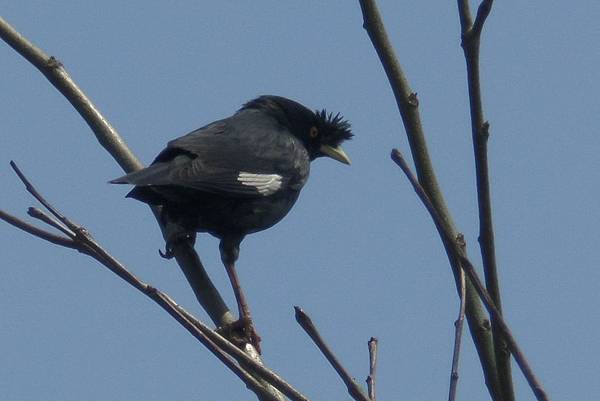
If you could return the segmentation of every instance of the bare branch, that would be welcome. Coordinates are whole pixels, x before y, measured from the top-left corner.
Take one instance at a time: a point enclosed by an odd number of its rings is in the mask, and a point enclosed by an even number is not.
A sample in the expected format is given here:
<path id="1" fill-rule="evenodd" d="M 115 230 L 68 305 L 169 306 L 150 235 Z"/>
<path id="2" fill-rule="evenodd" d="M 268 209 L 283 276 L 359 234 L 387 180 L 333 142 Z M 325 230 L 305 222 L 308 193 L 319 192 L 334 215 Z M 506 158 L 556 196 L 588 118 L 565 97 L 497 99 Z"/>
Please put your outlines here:
<path id="1" fill-rule="evenodd" d="M 363 26 L 371 40 L 389 80 L 404 125 L 419 179 L 431 198 L 441 196 L 438 184 L 429 154 L 420 118 L 417 95 L 410 86 L 389 39 L 375 0 L 359 0 L 364 19 Z M 447 211 L 442 198 L 436 199 L 441 209 Z M 451 225 L 450 220 L 447 224 Z"/>
<path id="2" fill-rule="evenodd" d="M 295 314 L 296 320 L 313 341 L 334 369 L 345 384 L 350 395 L 354 400 L 361 401 L 369 401 L 369 399 L 364 393 L 362 389 L 350 375 L 337 358 L 321 336 L 309 316 L 299 307 L 295 305 Z"/>
<path id="3" fill-rule="evenodd" d="M 30 207 L 27 212 L 30 216 L 39 220 L 53 227 L 72 239 L 77 235 L 67 228 L 57 220 L 53 217 L 47 214 L 41 210 L 35 207 Z"/>
<path id="4" fill-rule="evenodd" d="M 473 266 L 469 260 L 450 233 L 446 231 L 442 231 L 446 241 L 455 245 L 451 248 L 453 256 L 459 260 L 462 268 L 469 279 L 473 284 L 476 291 L 491 316 L 497 320 L 498 325 L 506 339 L 508 345 L 524 375 L 536 397 L 540 401 L 548 401 L 549 399 L 541 384 L 535 375 L 512 333 L 478 276 Z M 439 227 L 442 223 L 439 215 L 432 203 L 412 172 L 400 152 L 396 149 L 394 149 L 391 156 L 394 162 L 401 168 L 434 221 L 435 225 Z"/>
<path id="5" fill-rule="evenodd" d="M 474 23 L 471 14 L 468 0 L 457 0 L 462 36 L 467 35 L 471 37 L 478 37 L 480 36 L 485 22 L 491 11 L 493 3 L 493 0 L 482 0 L 478 8 Z"/>
<path id="6" fill-rule="evenodd" d="M 473 23 L 468 7 L 468 2 L 459 0 L 458 5 L 461 25 L 462 43 L 466 63 L 471 122 L 472 139 L 474 152 L 479 218 L 479 242 L 481 251 L 486 287 L 499 311 L 502 312 L 502 307 L 495 252 L 495 245 L 493 225 L 487 147 L 489 135 L 489 124 L 484 118 L 481 89 L 479 61 L 479 55 L 481 34 L 486 18 L 490 14 L 493 0 L 483 0 L 478 7 L 477 15 Z M 511 370 L 510 357 L 506 343 L 498 329 L 496 319 L 492 317 L 492 331 L 495 356 L 498 374 L 499 386 L 503 401 L 514 401 L 515 397 Z M 465 14 L 469 15 L 465 22 Z"/>
<path id="7" fill-rule="evenodd" d="M 237 347 L 196 319 L 188 319 L 192 316 L 176 303 L 166 294 L 148 285 L 145 293 L 164 309 L 181 324 L 206 347 L 227 367 L 243 381 L 249 389 L 255 393 L 261 401 L 265 400 L 274 401 L 283 401 L 284 399 L 278 391 L 274 391 L 270 388 L 266 388 L 261 381 L 256 378 L 235 362 L 226 352 L 233 350 L 239 351 Z M 218 346 L 213 340 L 216 336 L 209 335 L 208 332 L 216 334 L 222 342 Z M 302 398 L 292 398 L 297 401 L 309 401 L 304 397 Z M 256 365 L 256 362 L 240 351 L 244 356 L 249 359 Z M 226 344 L 224 349 L 220 346 Z"/>
<path id="8" fill-rule="evenodd" d="M 211 329 L 203 323 L 181 308 L 181 312 L 203 332 L 216 344 L 225 349 L 227 353 L 234 357 L 242 365 L 276 388 L 291 399 L 299 401 L 308 401 L 308 399 L 275 373 L 269 369 L 264 367 L 260 360 L 253 358 L 246 353 L 235 346 L 224 337 L 217 332 Z"/>
<path id="9" fill-rule="evenodd" d="M 461 26 L 461 31 L 464 35 L 471 27 L 473 22 L 472 20 L 469 3 L 469 0 L 458 0 L 458 4 L 459 14 Z"/>
<path id="10" fill-rule="evenodd" d="M 128 172 L 140 169 L 142 165 L 108 121 L 100 112 L 86 95 L 77 85 L 66 71 L 61 63 L 54 57 L 49 56 L 13 28 L 10 24 L 0 17 L 0 37 L 17 52 L 25 58 L 34 66 L 64 95 L 91 128 L 100 144 L 114 157 L 122 168 Z"/>
<path id="11" fill-rule="evenodd" d="M 73 249 L 78 249 L 77 245 L 70 238 L 66 238 L 58 235 L 53 234 L 44 230 L 38 228 L 22 220 L 1 210 L 0 211 L 0 219 L 1 219 L 17 228 L 30 234 L 40 238 L 57 245 Z"/>
<path id="12" fill-rule="evenodd" d="M 473 32 L 479 37 L 481 33 L 485 22 L 490 13 L 492 8 L 493 0 L 483 0 L 479 5 L 476 17 L 472 27 Z"/>
<path id="13" fill-rule="evenodd" d="M 371 401 L 376 401 L 376 373 L 377 365 L 378 343 L 378 339 L 372 336 L 368 343 L 369 355 L 369 374 L 366 380 L 368 389 L 368 395 Z"/>
<path id="14" fill-rule="evenodd" d="M 437 210 L 440 217 L 438 231 L 441 237 L 454 274 L 457 290 L 459 289 L 459 261 L 453 258 L 451 249 L 454 245 L 444 241 L 441 230 L 453 233 L 455 238 L 457 232 L 437 180 L 427 148 L 425 137 L 420 120 L 417 97 L 410 88 L 387 35 L 383 22 L 378 10 L 375 0 L 359 0 L 364 19 L 364 27 L 371 40 L 386 73 L 395 97 L 403 122 L 420 184 Z M 491 394 L 497 394 L 499 385 L 492 339 L 490 331 L 483 328 L 487 327 L 487 318 L 471 284 L 467 280 L 466 312 L 472 337 L 476 347 L 482 366 L 487 385 Z"/>
<path id="15" fill-rule="evenodd" d="M 24 175 L 18 167 L 15 162 L 11 160 L 10 165 L 24 185 L 27 191 L 54 216 L 71 231 L 75 231 L 74 229 L 77 225 L 71 222 L 61 214 L 51 205 L 47 202 L 30 182 Z M 37 218 L 45 219 L 46 222 L 69 236 L 74 236 L 74 234 L 67 231 L 62 227 L 41 214 L 36 213 L 35 209 L 29 211 Z"/>

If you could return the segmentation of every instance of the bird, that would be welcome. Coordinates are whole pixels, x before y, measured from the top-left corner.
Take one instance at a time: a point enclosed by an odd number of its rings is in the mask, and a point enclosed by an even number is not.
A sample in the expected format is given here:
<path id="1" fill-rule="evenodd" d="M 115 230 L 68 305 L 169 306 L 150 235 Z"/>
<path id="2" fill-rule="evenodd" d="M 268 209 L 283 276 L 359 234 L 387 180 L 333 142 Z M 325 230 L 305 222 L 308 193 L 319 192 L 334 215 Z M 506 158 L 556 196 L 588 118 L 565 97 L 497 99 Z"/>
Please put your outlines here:
<path id="1" fill-rule="evenodd" d="M 237 275 L 235 264 L 238 259 L 240 244 L 246 235 L 270 228 L 288 214 L 298 197 L 309 176 L 311 161 L 321 157 L 327 157 L 348 165 L 351 161 L 340 145 L 353 137 L 349 122 L 339 114 L 327 113 L 325 109 L 313 111 L 298 102 L 281 96 L 263 95 L 247 102 L 231 116 L 211 123 L 169 142 L 149 166 L 109 182 L 115 184 L 129 184 L 135 186 L 126 196 L 148 204 L 162 207 L 162 217 L 182 227 L 182 232 L 167 239 L 165 257 L 172 257 L 172 245 L 183 238 L 195 238 L 196 233 L 206 232 L 220 239 L 219 248 L 222 262 L 227 272 L 236 299 L 243 336 L 259 350 L 260 338 L 254 328 L 249 308 Z"/>

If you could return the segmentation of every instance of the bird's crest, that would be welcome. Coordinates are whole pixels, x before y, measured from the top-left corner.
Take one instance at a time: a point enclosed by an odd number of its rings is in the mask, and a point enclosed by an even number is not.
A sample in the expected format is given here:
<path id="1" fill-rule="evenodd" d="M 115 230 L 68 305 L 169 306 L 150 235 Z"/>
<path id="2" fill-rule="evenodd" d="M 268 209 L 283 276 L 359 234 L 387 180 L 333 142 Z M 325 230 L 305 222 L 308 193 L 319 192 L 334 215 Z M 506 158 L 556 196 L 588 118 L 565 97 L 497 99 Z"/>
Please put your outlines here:
<path id="1" fill-rule="evenodd" d="M 319 130 L 323 135 L 322 142 L 323 142 L 335 147 L 340 145 L 343 141 L 351 139 L 353 136 L 350 123 L 341 116 L 340 113 L 335 114 L 331 113 L 327 113 L 325 109 L 321 110 L 316 110 L 315 113 Z"/>

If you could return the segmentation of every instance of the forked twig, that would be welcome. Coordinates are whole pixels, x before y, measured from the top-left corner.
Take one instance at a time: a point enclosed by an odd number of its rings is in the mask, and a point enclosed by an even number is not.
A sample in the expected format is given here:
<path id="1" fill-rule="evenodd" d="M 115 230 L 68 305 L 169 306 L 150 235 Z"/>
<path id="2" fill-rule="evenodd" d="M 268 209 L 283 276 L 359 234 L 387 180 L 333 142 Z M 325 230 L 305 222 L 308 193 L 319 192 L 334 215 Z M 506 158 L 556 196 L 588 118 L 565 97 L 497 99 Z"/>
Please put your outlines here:
<path id="1" fill-rule="evenodd" d="M 27 212 L 29 216 L 33 217 L 53 227 L 72 239 L 76 237 L 76 234 L 71 231 L 71 230 L 67 228 L 59 221 L 54 217 L 47 214 L 43 211 L 38 208 L 34 207 L 30 207 Z"/>

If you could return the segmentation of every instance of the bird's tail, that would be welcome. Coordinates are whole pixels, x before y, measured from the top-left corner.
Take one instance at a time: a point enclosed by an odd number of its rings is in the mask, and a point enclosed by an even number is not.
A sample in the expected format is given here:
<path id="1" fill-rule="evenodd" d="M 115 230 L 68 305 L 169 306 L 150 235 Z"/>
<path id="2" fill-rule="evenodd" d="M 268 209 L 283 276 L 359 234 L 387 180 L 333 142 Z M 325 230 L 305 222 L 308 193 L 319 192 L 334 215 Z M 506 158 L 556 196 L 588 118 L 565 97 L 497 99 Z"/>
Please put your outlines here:
<path id="1" fill-rule="evenodd" d="M 148 167 L 109 181 L 112 184 L 128 184 L 140 186 L 153 185 L 166 185 L 169 177 L 168 171 L 169 167 L 168 163 L 155 163 Z"/>

